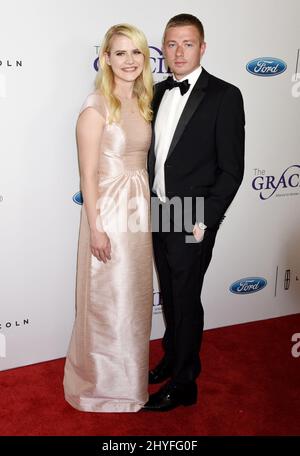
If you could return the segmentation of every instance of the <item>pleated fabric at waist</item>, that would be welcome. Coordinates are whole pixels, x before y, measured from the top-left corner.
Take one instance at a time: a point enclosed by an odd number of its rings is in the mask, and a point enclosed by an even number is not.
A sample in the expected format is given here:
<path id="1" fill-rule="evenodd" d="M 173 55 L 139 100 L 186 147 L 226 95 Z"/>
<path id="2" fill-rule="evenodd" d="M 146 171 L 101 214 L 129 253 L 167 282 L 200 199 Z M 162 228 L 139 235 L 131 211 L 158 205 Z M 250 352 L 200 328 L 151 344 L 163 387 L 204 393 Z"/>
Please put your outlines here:
<path id="1" fill-rule="evenodd" d="M 139 172 L 146 172 L 146 157 L 143 155 L 142 157 L 137 154 L 135 155 L 125 155 L 121 156 L 113 155 L 103 154 L 99 161 L 99 175 L 104 177 L 113 177 L 122 174 L 130 175 Z"/>

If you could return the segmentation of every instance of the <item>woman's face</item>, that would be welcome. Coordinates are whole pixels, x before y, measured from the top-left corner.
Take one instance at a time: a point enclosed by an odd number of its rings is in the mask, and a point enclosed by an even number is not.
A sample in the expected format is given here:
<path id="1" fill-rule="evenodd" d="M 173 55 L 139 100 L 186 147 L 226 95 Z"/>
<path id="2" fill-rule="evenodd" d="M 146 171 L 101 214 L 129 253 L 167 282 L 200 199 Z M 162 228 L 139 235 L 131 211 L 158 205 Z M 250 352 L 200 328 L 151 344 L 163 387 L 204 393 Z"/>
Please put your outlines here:
<path id="1" fill-rule="evenodd" d="M 115 82 L 121 81 L 130 82 L 134 82 L 143 71 L 145 58 L 141 52 L 129 38 L 123 35 L 115 35 L 111 40 L 111 47 L 110 52 L 105 54 L 106 62 L 111 67 L 114 74 Z"/>

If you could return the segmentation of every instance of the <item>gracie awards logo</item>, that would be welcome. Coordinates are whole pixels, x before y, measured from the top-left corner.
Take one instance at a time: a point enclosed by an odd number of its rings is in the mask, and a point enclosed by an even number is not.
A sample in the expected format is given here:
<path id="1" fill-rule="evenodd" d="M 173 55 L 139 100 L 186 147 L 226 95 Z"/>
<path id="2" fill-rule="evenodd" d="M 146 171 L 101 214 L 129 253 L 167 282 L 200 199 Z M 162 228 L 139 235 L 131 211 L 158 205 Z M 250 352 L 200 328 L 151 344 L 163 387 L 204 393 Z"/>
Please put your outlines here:
<path id="1" fill-rule="evenodd" d="M 164 57 L 162 52 L 160 48 L 153 46 L 149 46 L 150 52 L 150 59 L 151 63 L 152 71 L 153 74 L 164 75 L 169 73 L 168 69 L 166 66 Z"/>
<path id="2" fill-rule="evenodd" d="M 266 200 L 271 198 L 274 196 L 280 197 L 281 196 L 299 196 L 300 192 L 300 164 L 295 164 L 290 166 L 289 166 L 279 175 L 270 175 L 266 173 L 266 170 L 257 168 L 254 169 L 254 177 L 252 181 L 252 189 L 258 192 L 260 200 Z"/>

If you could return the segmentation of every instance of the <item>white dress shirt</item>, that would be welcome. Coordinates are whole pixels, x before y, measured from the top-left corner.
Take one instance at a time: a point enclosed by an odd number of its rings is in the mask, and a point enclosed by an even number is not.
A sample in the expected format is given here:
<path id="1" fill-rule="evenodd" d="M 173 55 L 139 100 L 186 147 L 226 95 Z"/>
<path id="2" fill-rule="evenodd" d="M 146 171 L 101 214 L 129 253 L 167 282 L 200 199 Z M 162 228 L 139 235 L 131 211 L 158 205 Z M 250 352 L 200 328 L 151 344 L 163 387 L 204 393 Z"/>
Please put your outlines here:
<path id="1" fill-rule="evenodd" d="M 182 78 L 182 80 L 188 79 L 190 86 L 188 91 L 182 96 L 179 87 L 176 87 L 170 90 L 166 90 L 161 101 L 157 115 L 155 125 L 155 154 L 156 156 L 154 181 L 152 190 L 156 193 L 160 200 L 166 201 L 165 182 L 164 166 L 173 137 L 175 131 L 183 110 L 195 84 L 201 73 L 203 67 L 199 66 L 190 74 Z"/>

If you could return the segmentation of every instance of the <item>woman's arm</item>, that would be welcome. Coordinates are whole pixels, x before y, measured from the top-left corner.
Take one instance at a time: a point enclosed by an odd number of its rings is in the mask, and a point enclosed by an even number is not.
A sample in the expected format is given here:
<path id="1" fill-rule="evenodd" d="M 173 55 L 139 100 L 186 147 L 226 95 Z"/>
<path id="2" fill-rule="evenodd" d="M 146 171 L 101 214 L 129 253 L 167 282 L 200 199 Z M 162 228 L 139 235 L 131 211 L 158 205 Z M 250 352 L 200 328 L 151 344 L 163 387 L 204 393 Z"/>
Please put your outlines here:
<path id="1" fill-rule="evenodd" d="M 110 259 L 111 249 L 109 238 L 106 233 L 97 229 L 99 212 L 97 208 L 97 201 L 99 197 L 98 192 L 98 172 L 99 150 L 104 124 L 105 122 L 102 116 L 93 108 L 88 108 L 83 111 L 78 120 L 76 130 L 78 151 L 81 188 L 88 221 L 90 229 L 91 251 L 94 256 L 105 263 Z"/>

